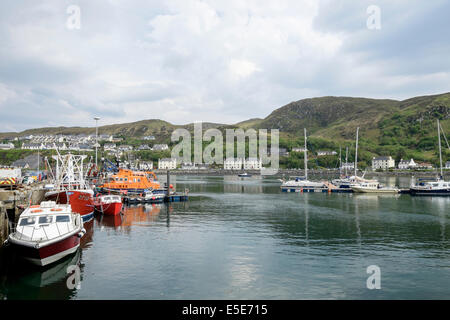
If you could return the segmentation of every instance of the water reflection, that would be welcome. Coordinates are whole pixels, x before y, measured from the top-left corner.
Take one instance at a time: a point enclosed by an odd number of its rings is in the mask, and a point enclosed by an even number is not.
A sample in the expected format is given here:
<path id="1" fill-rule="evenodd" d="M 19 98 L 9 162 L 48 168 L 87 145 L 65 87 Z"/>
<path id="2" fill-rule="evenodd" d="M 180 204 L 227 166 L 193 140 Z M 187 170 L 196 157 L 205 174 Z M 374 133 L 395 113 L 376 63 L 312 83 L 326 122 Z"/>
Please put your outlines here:
<path id="1" fill-rule="evenodd" d="M 9 250 L 3 253 L 2 259 L 8 259 L 3 261 L 0 272 L 2 280 L 0 286 L 0 298 L 3 294 L 3 299 L 71 299 L 76 293 L 76 288 L 70 287 L 67 284 L 70 275 L 67 271 L 68 266 L 78 266 L 80 272 L 81 282 L 84 266 L 81 262 L 82 256 L 82 250 L 78 249 L 75 253 L 64 258 L 58 262 L 45 267 L 39 267 L 33 266 L 19 259 L 14 253 Z"/>

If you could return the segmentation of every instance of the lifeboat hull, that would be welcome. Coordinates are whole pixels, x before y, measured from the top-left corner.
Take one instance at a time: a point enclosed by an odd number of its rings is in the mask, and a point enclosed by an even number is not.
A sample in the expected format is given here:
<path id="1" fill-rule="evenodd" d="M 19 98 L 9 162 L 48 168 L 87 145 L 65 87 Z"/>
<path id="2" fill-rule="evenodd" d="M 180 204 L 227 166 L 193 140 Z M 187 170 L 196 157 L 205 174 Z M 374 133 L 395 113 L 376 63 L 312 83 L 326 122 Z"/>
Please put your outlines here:
<path id="1" fill-rule="evenodd" d="M 80 214 L 84 223 L 92 219 L 94 214 L 94 205 L 92 192 L 87 191 L 83 190 L 72 190 L 70 191 L 48 192 L 46 195 L 46 200 L 55 201 L 60 204 L 65 204 L 70 203 L 72 211 Z"/>

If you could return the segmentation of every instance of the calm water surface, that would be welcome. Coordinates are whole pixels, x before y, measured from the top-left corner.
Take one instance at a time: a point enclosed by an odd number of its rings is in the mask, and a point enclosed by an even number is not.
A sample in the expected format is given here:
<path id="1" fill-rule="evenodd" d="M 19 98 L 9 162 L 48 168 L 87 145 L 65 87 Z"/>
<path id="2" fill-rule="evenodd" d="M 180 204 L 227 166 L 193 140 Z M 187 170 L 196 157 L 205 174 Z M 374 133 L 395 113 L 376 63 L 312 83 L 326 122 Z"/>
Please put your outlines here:
<path id="1" fill-rule="evenodd" d="M 7 299 L 439 299 L 450 298 L 449 212 L 450 198 L 440 197 L 412 197 L 408 195 L 296 194 L 281 193 L 277 179 L 256 177 L 242 179 L 235 176 L 216 177 L 178 176 L 176 182 L 177 190 L 190 189 L 190 202 L 165 205 L 128 206 L 121 217 L 97 217 L 86 225 L 87 233 L 82 240 L 82 248 L 74 255 L 49 268 L 37 270 L 16 260 L 11 252 L 3 250 L 0 260 L 0 298 Z M 366 286 L 367 274 L 366 269 L 371 264 L 381 268 L 381 290 L 369 290 Z M 66 271 L 69 265 L 79 265 L 81 279 L 78 289 L 67 289 L 69 275 Z M 408 186 L 411 180 L 404 178 L 386 178 L 379 180 L 388 185 Z"/>

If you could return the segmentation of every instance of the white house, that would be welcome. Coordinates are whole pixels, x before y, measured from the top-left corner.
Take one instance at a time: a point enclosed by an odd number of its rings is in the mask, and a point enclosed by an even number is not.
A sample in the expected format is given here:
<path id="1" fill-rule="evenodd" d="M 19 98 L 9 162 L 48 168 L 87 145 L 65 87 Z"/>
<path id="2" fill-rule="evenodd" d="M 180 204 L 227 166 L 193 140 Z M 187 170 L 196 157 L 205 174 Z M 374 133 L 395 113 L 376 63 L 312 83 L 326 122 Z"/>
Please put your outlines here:
<path id="1" fill-rule="evenodd" d="M 408 169 L 415 168 L 417 165 L 412 158 L 409 160 L 410 161 L 401 159 L 399 163 L 398 164 L 398 169 Z"/>
<path id="2" fill-rule="evenodd" d="M 14 149 L 14 144 L 12 143 L 6 143 L 4 144 L 0 144 L 0 150 L 7 150 Z"/>
<path id="3" fill-rule="evenodd" d="M 176 169 L 177 166 L 177 162 L 176 158 L 161 158 L 163 159 L 158 159 L 158 169 L 165 169 L 169 170 Z"/>
<path id="4" fill-rule="evenodd" d="M 45 148 L 45 145 L 41 143 L 23 143 L 21 148 L 23 149 L 36 150 L 41 150 Z"/>
<path id="5" fill-rule="evenodd" d="M 253 158 L 249 158 L 244 160 L 244 169 L 247 170 L 257 170 L 261 169 L 262 165 L 262 161 L 261 159 Z"/>
<path id="6" fill-rule="evenodd" d="M 146 171 L 153 170 L 153 163 L 152 161 L 148 162 L 140 161 L 138 166 L 139 168 L 139 170 Z"/>
<path id="7" fill-rule="evenodd" d="M 447 161 L 445 165 L 445 169 L 450 169 L 450 161 Z"/>
<path id="8" fill-rule="evenodd" d="M 354 162 L 346 162 L 342 163 L 341 169 L 344 170 L 354 170 Z"/>
<path id="9" fill-rule="evenodd" d="M 152 135 L 148 135 L 150 136 L 145 136 L 144 135 L 143 140 L 155 140 L 155 137 Z"/>
<path id="10" fill-rule="evenodd" d="M 299 147 L 294 147 L 293 149 L 292 147 L 292 152 L 304 152 L 305 150 L 305 148 L 303 147 L 297 148 Z"/>
<path id="11" fill-rule="evenodd" d="M 105 143 L 103 147 L 104 150 L 107 151 L 115 151 L 116 149 L 116 144 L 114 143 Z"/>
<path id="12" fill-rule="evenodd" d="M 156 151 L 162 151 L 167 150 L 169 149 L 167 144 L 156 144 L 153 146 L 153 150 Z"/>
<path id="13" fill-rule="evenodd" d="M 322 156 L 337 155 L 337 152 L 335 151 L 318 151 L 317 154 L 318 156 Z"/>
<path id="14" fill-rule="evenodd" d="M 132 151 L 133 149 L 133 147 L 129 145 L 120 145 L 119 147 L 118 145 L 118 150 L 121 151 Z"/>
<path id="15" fill-rule="evenodd" d="M 224 162 L 224 169 L 227 170 L 241 170 L 243 165 L 243 160 L 240 158 L 226 158 Z"/>
<path id="16" fill-rule="evenodd" d="M 379 169 L 386 170 L 390 168 L 394 168 L 395 166 L 395 160 L 390 156 L 382 156 L 378 157 L 373 157 L 372 162 L 372 169 L 375 170 Z"/>

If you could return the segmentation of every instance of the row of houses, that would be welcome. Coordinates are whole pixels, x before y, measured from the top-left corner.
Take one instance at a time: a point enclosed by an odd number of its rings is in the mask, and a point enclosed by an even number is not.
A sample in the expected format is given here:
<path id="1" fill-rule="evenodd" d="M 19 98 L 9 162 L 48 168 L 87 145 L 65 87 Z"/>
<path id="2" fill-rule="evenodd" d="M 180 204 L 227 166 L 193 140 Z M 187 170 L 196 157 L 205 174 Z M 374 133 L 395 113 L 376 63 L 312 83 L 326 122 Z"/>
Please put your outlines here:
<path id="1" fill-rule="evenodd" d="M 373 157 L 372 162 L 372 169 L 375 170 L 380 170 L 378 169 L 385 170 L 392 169 L 396 167 L 394 159 L 390 156 L 382 156 L 378 157 Z M 426 162 L 415 162 L 414 159 L 407 160 L 401 159 L 397 165 L 398 169 L 406 170 L 411 169 L 433 169 L 433 164 Z M 450 169 L 450 161 L 447 161 L 445 165 L 445 169 Z"/>

